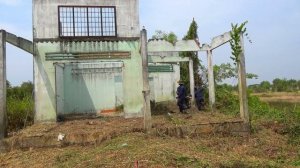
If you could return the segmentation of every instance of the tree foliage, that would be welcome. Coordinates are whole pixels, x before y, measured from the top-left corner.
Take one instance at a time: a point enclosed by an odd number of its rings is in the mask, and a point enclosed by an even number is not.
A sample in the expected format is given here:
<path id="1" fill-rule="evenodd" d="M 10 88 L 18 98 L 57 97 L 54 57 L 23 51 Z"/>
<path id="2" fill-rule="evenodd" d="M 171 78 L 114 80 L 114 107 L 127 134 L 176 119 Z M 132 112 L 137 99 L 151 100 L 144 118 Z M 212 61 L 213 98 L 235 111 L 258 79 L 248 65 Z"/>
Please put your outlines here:
<path id="1" fill-rule="evenodd" d="M 278 92 L 290 92 L 299 91 L 300 89 L 300 80 L 291 79 L 287 80 L 288 79 L 281 79 L 277 78 L 273 80 L 271 84 L 269 81 L 263 81 L 259 84 L 251 85 L 248 87 L 255 92 L 271 92 L 269 91 Z"/>
<path id="2" fill-rule="evenodd" d="M 155 34 L 151 37 L 153 38 L 151 39 L 160 40 L 162 39 L 167 41 L 173 44 L 174 45 L 178 40 L 176 34 L 172 32 L 168 33 L 165 32 L 161 30 L 156 30 Z"/>
<path id="3" fill-rule="evenodd" d="M 220 83 L 224 80 L 230 78 L 236 77 L 236 68 L 233 68 L 230 63 L 224 63 L 220 65 L 214 65 L 213 69 L 215 81 L 216 84 Z"/>
<path id="4" fill-rule="evenodd" d="M 198 53 L 196 52 L 182 52 L 181 55 L 183 57 L 188 57 L 192 59 L 193 61 L 194 78 L 195 82 L 195 86 L 198 86 L 203 85 L 203 81 L 201 76 L 200 75 L 200 71 L 205 69 L 203 65 L 201 65 L 201 63 L 198 57 Z M 184 36 L 183 40 L 198 40 L 198 26 L 195 20 L 193 19 L 192 23 L 191 23 L 186 35 Z M 190 82 L 189 75 L 189 63 L 181 63 L 181 69 L 180 67 L 181 75 L 181 79 L 187 87 L 188 85 L 189 87 L 189 80 Z"/>
<path id="5" fill-rule="evenodd" d="M 237 68 L 232 66 L 230 63 L 223 63 L 219 65 L 214 65 L 213 69 L 214 73 L 215 83 L 218 84 L 219 84 L 225 80 L 231 78 L 237 78 L 238 76 L 238 72 Z M 246 76 L 246 78 L 251 79 L 257 79 L 258 77 L 258 75 L 251 73 L 247 73 Z"/>
<path id="6" fill-rule="evenodd" d="M 242 50 L 242 46 L 240 44 L 241 35 L 245 33 L 247 29 L 246 30 L 245 26 L 247 23 L 247 21 L 246 21 L 240 25 L 236 24 L 231 24 L 232 28 L 231 32 L 230 33 L 232 40 L 231 39 L 230 44 L 232 51 L 232 57 L 230 57 L 234 62 L 236 65 L 240 60 L 239 55 L 241 54 Z"/>

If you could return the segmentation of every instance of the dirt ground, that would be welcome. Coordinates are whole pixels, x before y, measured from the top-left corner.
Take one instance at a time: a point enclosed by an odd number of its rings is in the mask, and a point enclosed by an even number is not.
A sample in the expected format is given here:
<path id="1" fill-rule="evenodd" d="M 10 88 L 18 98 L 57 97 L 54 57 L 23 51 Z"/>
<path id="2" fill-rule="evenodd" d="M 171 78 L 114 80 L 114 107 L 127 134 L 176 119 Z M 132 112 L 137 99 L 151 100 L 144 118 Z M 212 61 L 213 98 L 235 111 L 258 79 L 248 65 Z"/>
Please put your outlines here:
<path id="1" fill-rule="evenodd" d="M 32 149 L 25 151 L 19 150 L 4 154 L 0 154 L 0 167 L 110 167 L 131 168 L 137 163 L 142 167 L 224 167 L 232 167 L 236 168 L 245 167 L 300 167 L 300 147 L 291 145 L 287 143 L 287 137 L 279 134 L 270 129 L 260 127 L 258 131 L 247 137 L 218 136 L 218 135 L 199 138 L 189 138 L 179 139 L 166 136 L 160 137 L 149 136 L 143 133 L 130 133 L 105 142 L 96 146 L 75 146 L 63 148 L 54 148 Z"/>
<path id="2" fill-rule="evenodd" d="M 100 118 L 77 120 L 53 124 L 37 124 L 12 135 L 17 137 L 26 136 L 39 136 L 39 134 L 52 134 L 57 135 L 58 133 L 73 134 L 81 134 L 85 132 L 108 132 L 116 132 L 122 130 L 129 130 L 129 132 L 104 141 L 100 144 L 49 148 L 31 148 L 28 150 L 14 150 L 10 152 L 0 154 L 0 167 L 110 167 L 130 168 L 133 167 L 214 167 L 228 168 L 253 167 L 300 167 L 300 145 L 290 144 L 287 136 L 278 131 L 280 126 L 276 123 L 258 123 L 253 126 L 253 133 L 248 137 L 217 135 L 210 135 L 199 137 L 193 137 L 175 138 L 167 136 L 152 136 L 139 131 L 130 130 L 130 128 L 143 128 L 143 119 L 126 119 L 118 117 L 112 118 L 100 117 Z M 175 106 L 171 104 L 165 105 L 158 105 L 154 107 L 153 122 L 153 127 L 164 127 L 178 125 L 192 125 L 202 123 L 206 123 L 224 121 L 235 121 L 240 119 L 237 117 L 224 115 L 216 112 L 212 113 L 206 110 L 199 112 L 195 109 L 188 110 L 189 114 L 180 114 Z"/>
<path id="3" fill-rule="evenodd" d="M 36 124 L 27 128 L 16 133 L 11 133 L 11 136 L 38 136 L 42 134 L 82 134 L 88 132 L 92 134 L 101 130 L 103 133 L 108 132 L 115 132 L 128 129 L 129 133 L 131 128 L 136 128 L 138 132 L 138 130 L 143 130 L 143 118 L 136 118 L 126 119 L 123 117 L 97 117 L 97 118 L 73 120 L 64 122 L 56 123 L 50 123 Z M 187 110 L 188 114 L 183 114 L 178 111 L 178 109 L 174 103 L 169 103 L 167 104 L 161 104 L 154 107 L 153 108 L 154 113 L 152 117 L 152 124 L 154 128 L 158 128 L 175 126 L 184 125 L 193 125 L 211 123 L 221 122 L 240 121 L 239 117 L 225 115 L 220 113 L 215 112 L 203 111 L 198 111 L 195 107 Z"/>

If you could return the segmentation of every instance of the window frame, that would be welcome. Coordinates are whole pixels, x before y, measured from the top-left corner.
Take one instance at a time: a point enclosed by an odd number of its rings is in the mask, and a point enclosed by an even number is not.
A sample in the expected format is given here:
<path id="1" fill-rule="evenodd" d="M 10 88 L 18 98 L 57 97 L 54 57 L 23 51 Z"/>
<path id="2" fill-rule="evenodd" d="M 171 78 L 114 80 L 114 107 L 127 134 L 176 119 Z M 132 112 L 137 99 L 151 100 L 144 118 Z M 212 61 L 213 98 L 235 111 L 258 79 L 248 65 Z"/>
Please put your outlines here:
<path id="1" fill-rule="evenodd" d="M 113 38 L 117 37 L 118 32 L 117 31 L 117 13 L 116 6 L 87 6 L 79 5 L 81 6 L 71 5 L 60 5 L 57 7 L 58 15 L 58 27 L 59 31 L 58 31 L 60 39 L 61 38 Z M 76 33 L 75 28 L 76 30 L 75 21 L 74 8 L 85 8 L 86 10 L 87 31 L 87 36 L 79 36 L 74 33 Z M 99 8 L 101 11 L 101 16 L 98 18 L 101 20 L 100 31 L 102 35 L 95 36 L 91 35 L 90 36 L 89 23 L 89 8 Z M 72 24 L 73 33 L 72 31 L 73 36 L 64 36 L 62 30 L 61 16 L 61 12 L 60 9 L 62 8 L 72 8 L 73 12 L 72 11 L 73 16 L 72 21 L 73 26 Z M 107 23 L 105 22 L 103 22 L 102 9 L 104 8 L 112 8 L 114 12 L 114 17 L 112 17 L 114 20 L 114 35 L 111 36 L 103 35 L 103 23 Z"/>

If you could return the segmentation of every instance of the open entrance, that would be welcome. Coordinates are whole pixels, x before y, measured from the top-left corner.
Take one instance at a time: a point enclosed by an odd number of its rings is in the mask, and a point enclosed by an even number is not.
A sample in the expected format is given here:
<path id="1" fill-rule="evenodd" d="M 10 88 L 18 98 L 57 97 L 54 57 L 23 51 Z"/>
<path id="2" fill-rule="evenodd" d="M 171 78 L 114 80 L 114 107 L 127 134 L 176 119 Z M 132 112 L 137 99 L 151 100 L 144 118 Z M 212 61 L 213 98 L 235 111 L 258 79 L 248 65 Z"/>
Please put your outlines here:
<path id="1" fill-rule="evenodd" d="M 34 120 L 34 94 L 33 89 L 34 91 L 33 78 L 33 59 L 31 54 L 26 53 L 20 49 L 8 43 L 7 46 L 6 68 L 7 69 L 6 73 L 7 79 L 6 90 L 7 94 L 6 94 L 7 126 L 8 134 L 11 135 L 16 132 L 24 128 L 33 124 Z"/>
<path id="2" fill-rule="evenodd" d="M 7 32 L 3 30 L 0 30 L 0 139 L 4 138 L 7 134 L 7 127 L 8 123 L 7 116 L 7 89 L 7 85 L 6 78 L 7 80 L 6 71 L 6 44 L 7 42 L 31 54 L 33 53 L 33 44 L 32 42 Z"/>
<path id="3" fill-rule="evenodd" d="M 99 115 L 105 113 L 116 112 L 121 109 L 118 108 L 123 105 L 123 77 L 122 72 L 123 62 L 101 62 L 97 63 L 59 63 L 55 64 L 56 94 L 57 117 L 63 116 L 66 117 L 70 116 L 85 115 Z"/>

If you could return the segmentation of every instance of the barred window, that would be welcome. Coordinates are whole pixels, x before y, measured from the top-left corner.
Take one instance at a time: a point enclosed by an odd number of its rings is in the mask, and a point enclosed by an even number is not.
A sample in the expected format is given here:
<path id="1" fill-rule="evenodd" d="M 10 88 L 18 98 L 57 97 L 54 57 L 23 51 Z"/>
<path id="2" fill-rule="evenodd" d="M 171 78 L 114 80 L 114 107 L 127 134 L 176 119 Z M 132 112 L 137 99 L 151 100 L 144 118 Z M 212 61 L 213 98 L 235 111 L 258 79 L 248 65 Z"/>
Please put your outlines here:
<path id="1" fill-rule="evenodd" d="M 60 37 L 113 37 L 117 35 L 116 22 L 116 7 L 93 7 L 71 6 L 58 6 L 59 18 L 59 33 Z"/>

